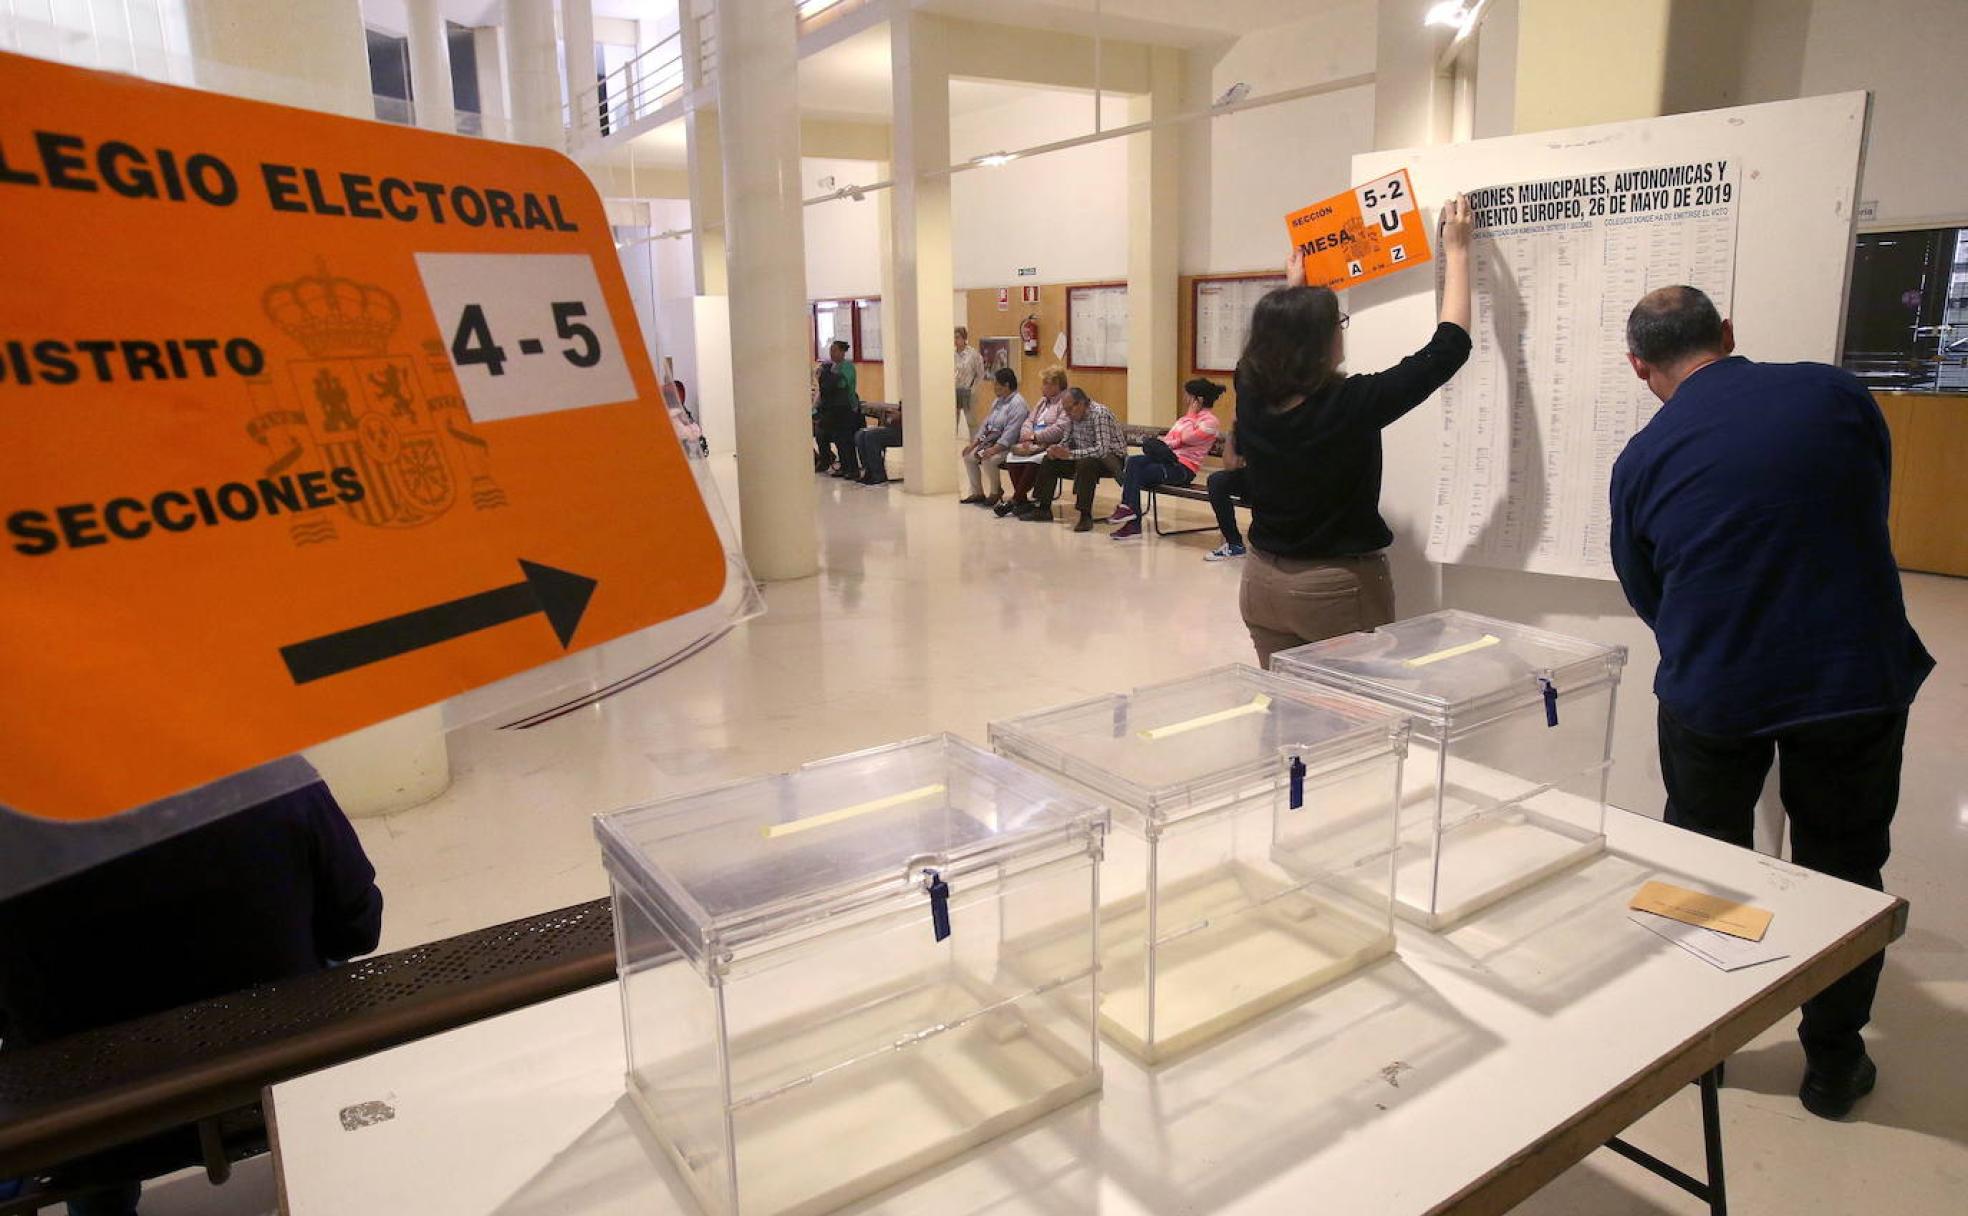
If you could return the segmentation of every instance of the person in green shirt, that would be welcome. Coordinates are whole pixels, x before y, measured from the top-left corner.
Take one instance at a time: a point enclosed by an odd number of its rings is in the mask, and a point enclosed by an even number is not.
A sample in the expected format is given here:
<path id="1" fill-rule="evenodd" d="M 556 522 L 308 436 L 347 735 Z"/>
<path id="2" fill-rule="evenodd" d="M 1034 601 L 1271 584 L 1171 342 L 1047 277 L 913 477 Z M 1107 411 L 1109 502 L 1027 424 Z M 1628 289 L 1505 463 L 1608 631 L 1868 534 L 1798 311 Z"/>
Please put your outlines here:
<path id="1" fill-rule="evenodd" d="M 837 339 L 829 347 L 829 361 L 819 366 L 819 393 L 816 410 L 818 424 L 824 438 L 831 441 L 839 462 L 832 475 L 836 477 L 859 480 L 861 470 L 854 437 L 864 423 L 857 388 L 857 374 L 855 366 L 848 356 L 849 344 Z"/>

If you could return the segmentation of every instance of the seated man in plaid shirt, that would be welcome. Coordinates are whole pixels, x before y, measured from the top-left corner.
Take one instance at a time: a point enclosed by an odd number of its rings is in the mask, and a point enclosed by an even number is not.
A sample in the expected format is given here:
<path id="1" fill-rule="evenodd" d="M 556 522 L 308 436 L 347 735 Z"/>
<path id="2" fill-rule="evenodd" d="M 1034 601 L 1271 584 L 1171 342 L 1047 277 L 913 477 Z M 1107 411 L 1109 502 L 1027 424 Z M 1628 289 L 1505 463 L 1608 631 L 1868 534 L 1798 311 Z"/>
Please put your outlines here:
<path id="1" fill-rule="evenodd" d="M 1120 478 L 1126 451 L 1125 435 L 1111 410 L 1090 400 L 1081 388 L 1069 388 L 1066 408 L 1069 424 L 1065 439 L 1047 449 L 1046 457 L 1039 465 L 1034 491 L 1036 506 L 1020 517 L 1033 522 L 1051 522 L 1054 518 L 1051 505 L 1061 477 L 1072 475 L 1078 516 L 1073 531 L 1086 532 L 1093 528 L 1092 512 L 1095 487 L 1102 477 Z"/>

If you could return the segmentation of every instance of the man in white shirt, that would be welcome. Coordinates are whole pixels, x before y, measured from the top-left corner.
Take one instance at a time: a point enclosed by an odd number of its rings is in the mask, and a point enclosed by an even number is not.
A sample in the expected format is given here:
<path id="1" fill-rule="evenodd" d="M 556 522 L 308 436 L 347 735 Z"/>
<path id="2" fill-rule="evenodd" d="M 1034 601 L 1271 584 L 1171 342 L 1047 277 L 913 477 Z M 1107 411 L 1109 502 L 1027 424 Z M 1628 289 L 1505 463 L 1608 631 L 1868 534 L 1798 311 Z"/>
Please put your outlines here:
<path id="1" fill-rule="evenodd" d="M 955 401 L 957 413 L 972 441 L 976 439 L 977 421 L 971 408 L 974 387 L 985 374 L 984 364 L 978 352 L 969 346 L 967 328 L 960 326 L 954 330 L 955 350 Z"/>

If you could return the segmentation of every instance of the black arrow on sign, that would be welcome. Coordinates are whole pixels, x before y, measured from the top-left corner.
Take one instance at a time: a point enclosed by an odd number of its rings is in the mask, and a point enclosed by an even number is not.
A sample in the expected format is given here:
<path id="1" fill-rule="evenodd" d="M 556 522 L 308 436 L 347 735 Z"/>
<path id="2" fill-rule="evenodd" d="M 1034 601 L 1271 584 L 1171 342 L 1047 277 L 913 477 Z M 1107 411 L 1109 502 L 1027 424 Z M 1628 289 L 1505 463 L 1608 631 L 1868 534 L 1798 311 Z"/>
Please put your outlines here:
<path id="1" fill-rule="evenodd" d="M 596 580 L 522 559 L 518 563 L 525 577 L 520 582 L 282 647 L 280 652 L 295 684 L 305 684 L 539 613 L 544 614 L 564 649 L 569 645 L 597 584 Z"/>

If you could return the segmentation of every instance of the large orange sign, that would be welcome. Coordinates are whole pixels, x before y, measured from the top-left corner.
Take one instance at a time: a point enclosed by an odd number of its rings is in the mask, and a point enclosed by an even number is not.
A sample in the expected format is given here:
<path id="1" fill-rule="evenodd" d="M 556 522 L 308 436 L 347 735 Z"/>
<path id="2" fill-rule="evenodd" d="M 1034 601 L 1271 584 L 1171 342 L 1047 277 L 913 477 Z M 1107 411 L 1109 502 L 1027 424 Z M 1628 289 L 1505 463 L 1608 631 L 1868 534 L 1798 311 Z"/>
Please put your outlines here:
<path id="1" fill-rule="evenodd" d="M 0 687 L 0 804 L 43 819 L 95 819 L 192 787 L 705 606 L 721 593 L 727 563 L 666 415 L 598 197 L 579 167 L 553 152 L 323 115 L 0 55 Z"/>
<path id="2" fill-rule="evenodd" d="M 1406 170 L 1401 170 L 1291 213 L 1286 218 L 1289 238 L 1295 251 L 1304 259 L 1306 284 L 1342 290 L 1431 260 L 1432 254 Z"/>

